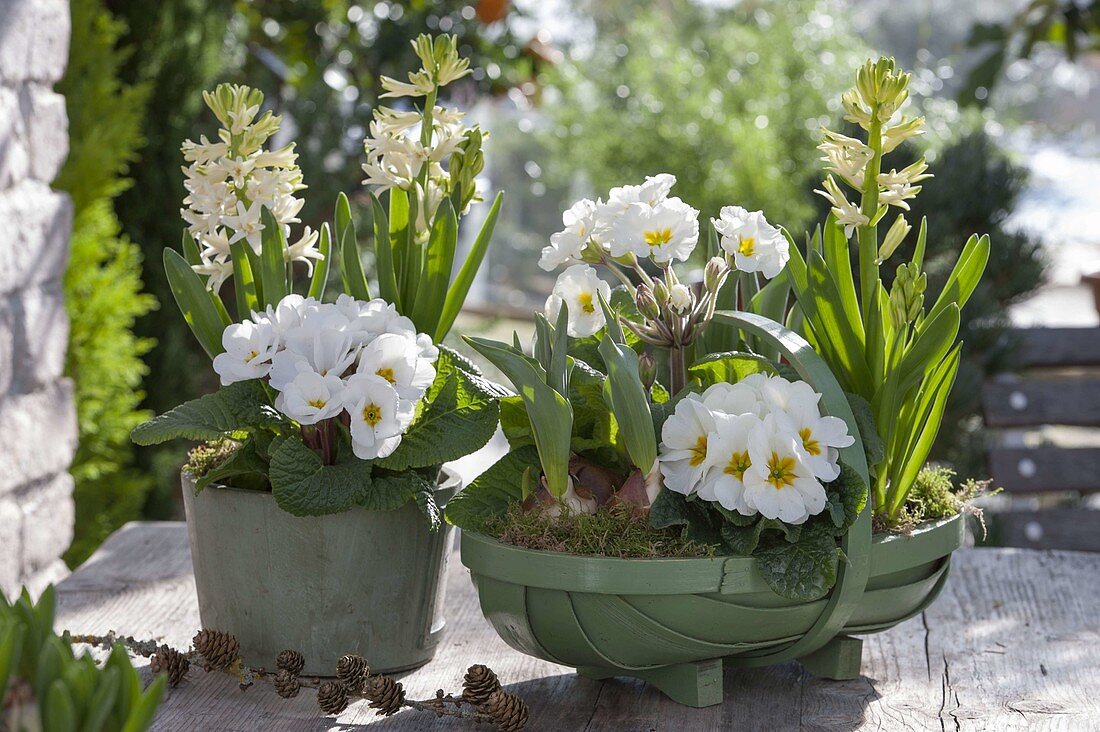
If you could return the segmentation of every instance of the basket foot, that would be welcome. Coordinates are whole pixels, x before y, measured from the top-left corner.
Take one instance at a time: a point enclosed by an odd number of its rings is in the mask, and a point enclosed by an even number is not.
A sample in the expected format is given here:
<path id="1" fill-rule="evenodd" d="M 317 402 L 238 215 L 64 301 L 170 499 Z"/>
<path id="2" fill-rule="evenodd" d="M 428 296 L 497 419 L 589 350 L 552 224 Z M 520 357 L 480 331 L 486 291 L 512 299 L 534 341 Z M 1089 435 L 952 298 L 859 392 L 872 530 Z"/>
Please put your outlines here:
<path id="1" fill-rule="evenodd" d="M 693 707 L 705 707 L 721 703 L 723 699 L 723 667 L 721 659 L 687 663 L 645 670 L 630 670 L 601 667 L 577 667 L 577 673 L 582 677 L 598 680 L 619 676 L 627 676 L 637 678 L 655 687 L 675 702 Z"/>
<path id="2" fill-rule="evenodd" d="M 849 636 L 841 635 L 834 638 L 821 648 L 808 655 L 798 659 L 805 669 L 819 678 L 835 680 L 848 680 L 860 677 L 862 643 L 860 639 Z"/>

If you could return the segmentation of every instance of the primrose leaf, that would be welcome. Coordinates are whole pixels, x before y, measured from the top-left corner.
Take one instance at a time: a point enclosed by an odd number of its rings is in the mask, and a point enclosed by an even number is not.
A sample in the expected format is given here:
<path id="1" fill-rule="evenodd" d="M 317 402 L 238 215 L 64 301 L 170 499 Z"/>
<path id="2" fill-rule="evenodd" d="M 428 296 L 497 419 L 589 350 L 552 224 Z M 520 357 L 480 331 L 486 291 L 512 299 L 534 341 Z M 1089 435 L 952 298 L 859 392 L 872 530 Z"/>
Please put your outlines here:
<path id="1" fill-rule="evenodd" d="M 816 600 L 825 596 L 835 583 L 839 559 L 839 551 L 834 536 L 814 534 L 804 537 L 796 543 L 778 542 L 771 547 L 757 550 L 755 554 L 761 574 L 771 589 L 784 598 L 806 602 Z"/>

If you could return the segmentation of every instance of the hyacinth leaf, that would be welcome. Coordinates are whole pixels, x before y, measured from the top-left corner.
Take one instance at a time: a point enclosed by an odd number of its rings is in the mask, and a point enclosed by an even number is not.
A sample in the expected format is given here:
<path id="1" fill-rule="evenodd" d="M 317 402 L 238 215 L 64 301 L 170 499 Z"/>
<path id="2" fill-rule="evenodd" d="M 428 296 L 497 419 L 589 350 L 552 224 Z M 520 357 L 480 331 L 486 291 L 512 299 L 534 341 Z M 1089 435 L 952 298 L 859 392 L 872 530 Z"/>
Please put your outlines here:
<path id="1" fill-rule="evenodd" d="M 568 320 L 568 307 L 566 303 L 562 302 L 554 328 L 550 333 L 552 339 L 548 367 L 548 382 L 552 388 L 564 395 L 569 395 Z"/>
<path id="2" fill-rule="evenodd" d="M 546 383 L 546 372 L 538 363 L 515 348 L 483 338 L 466 336 L 465 341 L 501 370 L 512 383 L 523 400 L 531 424 L 531 428 L 549 491 L 559 497 L 565 494 L 569 485 L 568 469 L 573 418 L 572 408 L 568 399 Z"/>
<path id="3" fill-rule="evenodd" d="M 965 305 L 974 291 L 984 271 L 989 258 L 990 246 L 988 234 L 981 237 L 971 236 L 963 250 L 940 294 L 927 316 L 926 324 L 953 304 L 960 309 Z"/>
<path id="4" fill-rule="evenodd" d="M 288 430 L 294 425 L 271 405 L 264 384 L 256 379 L 234 383 L 218 391 L 184 403 L 135 427 L 131 434 L 132 441 L 140 445 L 158 444 L 174 439 L 211 440 L 254 429 L 277 431 Z"/>
<path id="5" fill-rule="evenodd" d="M 529 481 L 532 473 L 536 476 L 539 465 L 539 453 L 532 444 L 511 451 L 478 476 L 472 483 L 449 500 L 445 508 L 445 517 L 448 522 L 465 530 L 478 531 L 487 517 L 503 515 L 510 506 L 523 500 L 524 496 L 523 489 L 525 478 Z"/>
<path id="6" fill-rule="evenodd" d="M 252 311 L 262 309 L 251 261 L 249 255 L 250 248 L 248 242 L 242 239 L 230 244 L 230 254 L 233 271 L 235 302 L 239 320 L 247 318 Z"/>
<path id="7" fill-rule="evenodd" d="M 122 727 L 122 732 L 143 732 L 151 726 L 166 689 L 167 683 L 167 674 L 159 674 L 142 692 L 140 688 L 140 680 L 138 680 L 138 688 L 134 693 L 128 714 Z M 133 676 L 137 676 L 136 671 Z"/>
<path id="8" fill-rule="evenodd" d="M 263 207 L 261 213 L 263 228 L 261 236 L 260 269 L 259 276 L 262 294 L 261 306 L 276 306 L 289 292 L 285 254 L 287 248 L 287 244 L 283 228 L 267 208 Z"/>
<path id="9" fill-rule="evenodd" d="M 922 375 L 940 363 L 954 342 L 960 328 L 960 314 L 958 306 L 952 302 L 934 318 L 930 320 L 922 331 L 918 333 L 912 344 L 906 351 L 897 367 L 886 380 L 888 384 L 892 379 L 897 379 L 897 393 L 903 394 L 920 379 Z"/>
<path id="10" fill-rule="evenodd" d="M 620 436 L 633 463 L 646 475 L 651 470 L 657 458 L 657 442 L 647 394 L 638 373 L 638 354 L 625 346 L 614 342 L 606 331 L 600 342 L 599 349 L 607 369 L 607 377 L 605 383 L 605 393 L 619 429 Z"/>
<path id="11" fill-rule="evenodd" d="M 196 266 L 202 264 L 202 258 L 197 243 L 194 238 L 186 227 L 183 231 L 181 247 L 184 257 L 189 265 Z"/>
<path id="12" fill-rule="evenodd" d="M 947 402 L 957 374 L 961 355 L 961 343 L 956 345 L 942 363 L 930 373 L 922 386 L 920 398 L 911 408 L 916 418 L 901 421 L 908 429 L 904 434 L 909 436 L 910 444 L 904 453 L 904 459 L 900 461 L 901 471 L 892 482 L 888 510 L 890 516 L 896 516 L 902 507 L 919 472 L 923 468 L 940 428 Z"/>
<path id="13" fill-rule="evenodd" d="M 842 309 L 840 294 L 822 256 L 815 251 L 809 254 L 809 282 L 814 298 L 816 315 L 815 330 L 820 337 L 836 346 L 838 356 L 851 386 L 860 393 L 869 393 L 871 389 L 871 376 L 864 354 L 865 344 Z"/>
<path id="14" fill-rule="evenodd" d="M 78 721 L 76 707 L 71 694 L 64 680 L 56 677 L 50 684 L 46 693 L 45 705 L 43 705 L 43 728 L 47 730 L 76 730 Z"/>
<path id="15" fill-rule="evenodd" d="M 535 331 L 532 346 L 532 355 L 542 368 L 549 373 L 553 346 L 552 328 L 543 313 L 535 313 Z"/>
<path id="16" fill-rule="evenodd" d="M 419 411 L 413 422 L 406 431 L 398 448 L 390 455 L 377 461 L 380 466 L 395 471 L 434 466 L 462 457 L 484 446 L 495 432 L 499 417 L 498 399 L 507 392 L 464 367 L 451 349 L 441 348 L 436 367 L 436 377 L 421 403 Z"/>
<path id="17" fill-rule="evenodd" d="M 848 241 L 841 227 L 836 225 L 835 215 L 830 211 L 821 235 L 821 247 L 828 270 L 832 273 L 835 284 L 839 293 L 843 311 L 860 339 L 865 340 L 853 273 L 852 272 Z"/>
<path id="18" fill-rule="evenodd" d="M 182 250 L 185 258 L 189 265 L 193 267 L 202 264 L 202 258 L 196 242 L 187 229 L 184 229 L 182 239 Z M 208 289 L 207 291 L 210 299 L 223 323 L 223 327 L 233 323 L 221 299 L 217 294 Z"/>
<path id="19" fill-rule="evenodd" d="M 346 195 L 342 192 L 338 195 L 335 212 L 334 231 L 337 249 L 340 253 L 341 265 L 341 279 L 346 293 L 358 300 L 370 300 L 371 296 L 359 252 L 357 236 L 351 214 L 350 203 Z"/>
<path id="20" fill-rule="evenodd" d="M 452 270 L 458 237 L 458 222 L 457 217 L 449 199 L 445 199 L 439 206 L 432 224 L 422 270 L 418 280 L 415 302 L 410 303 L 410 315 L 419 332 L 434 333 L 439 321 Z"/>
<path id="21" fill-rule="evenodd" d="M 409 242 L 408 237 L 410 217 L 408 193 L 399 188 L 393 188 L 389 190 L 388 214 L 390 246 L 393 256 L 393 264 L 399 292 L 404 293 L 406 285 L 407 271 L 407 266 L 406 262 L 409 256 L 408 246 Z"/>
<path id="22" fill-rule="evenodd" d="M 405 259 L 404 263 L 405 269 L 402 288 L 402 299 L 407 311 L 414 307 L 420 294 L 420 278 L 425 257 L 426 241 L 419 238 L 416 223 L 420 216 L 419 206 L 420 202 L 418 196 L 411 196 L 409 200 L 409 224 L 406 228 Z"/>
<path id="23" fill-rule="evenodd" d="M 396 276 L 391 241 L 389 235 L 389 221 L 384 209 L 374 193 L 370 193 L 373 222 L 374 246 L 376 269 L 380 294 L 383 300 L 393 304 L 399 312 L 403 312 Z"/>
<path id="24" fill-rule="evenodd" d="M 786 313 L 790 290 L 790 281 L 786 278 L 776 277 L 759 290 L 752 298 L 749 307 L 749 311 L 778 322 L 782 321 Z M 754 351 L 767 358 L 775 361 L 778 357 L 778 350 L 762 339 L 756 339 Z"/>
<path id="25" fill-rule="evenodd" d="M 330 229 L 328 223 L 324 221 L 320 228 L 318 243 L 318 250 L 321 257 L 315 264 L 307 296 L 320 301 L 323 297 L 327 283 L 330 267 L 332 250 Z"/>
<path id="26" fill-rule="evenodd" d="M 598 297 L 600 305 L 605 317 L 604 333 L 614 344 L 626 344 L 625 336 L 617 315 L 603 295 L 598 292 Z"/>
<path id="27" fill-rule="evenodd" d="M 446 297 L 435 333 L 435 341 L 440 343 L 450 330 L 465 301 L 466 297 L 484 258 L 492 236 L 503 200 L 504 195 L 501 191 L 495 198 L 483 224 L 461 268 L 448 289 Z"/>
<path id="28" fill-rule="evenodd" d="M 923 262 L 926 249 L 927 223 L 927 218 L 922 216 L 919 228 L 913 255 L 911 263 L 915 264 L 918 270 L 923 269 Z"/>
<path id="29" fill-rule="evenodd" d="M 688 376 L 698 379 L 704 389 L 716 383 L 735 383 L 755 373 L 762 373 L 770 375 L 777 373 L 772 361 L 759 355 L 736 351 L 711 354 L 697 361 L 688 368 Z"/>
<path id="30" fill-rule="evenodd" d="M 164 248 L 163 260 L 167 278 L 177 305 L 191 330 L 208 355 L 212 358 L 224 351 L 221 339 L 225 325 L 220 314 L 211 301 L 210 294 L 201 279 L 179 253 L 169 248 Z"/>
<path id="31" fill-rule="evenodd" d="M 8 682 L 19 663 L 20 652 L 23 647 L 24 626 L 17 622 L 9 625 L 0 635 L 0 694 L 4 693 Z M 3 597 L 3 593 L 0 593 L 0 610 L 6 606 Z"/>

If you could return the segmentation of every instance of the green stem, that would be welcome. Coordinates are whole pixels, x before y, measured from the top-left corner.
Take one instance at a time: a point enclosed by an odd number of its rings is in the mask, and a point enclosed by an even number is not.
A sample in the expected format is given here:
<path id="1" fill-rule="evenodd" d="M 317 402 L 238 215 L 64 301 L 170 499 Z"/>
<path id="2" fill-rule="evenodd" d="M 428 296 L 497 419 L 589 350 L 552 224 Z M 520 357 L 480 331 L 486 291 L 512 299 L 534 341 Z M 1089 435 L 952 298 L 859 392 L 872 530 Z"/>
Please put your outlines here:
<path id="1" fill-rule="evenodd" d="M 858 227 L 859 262 L 862 316 L 865 329 L 870 319 L 871 308 L 876 306 L 876 296 L 879 276 L 877 222 Z M 872 156 L 865 169 L 861 206 L 861 211 L 871 222 L 875 219 L 879 206 L 879 189 L 877 178 L 881 171 L 882 149 L 882 124 L 878 117 L 878 105 L 873 105 L 871 112 L 871 120 L 868 132 L 868 145 L 872 151 Z"/>

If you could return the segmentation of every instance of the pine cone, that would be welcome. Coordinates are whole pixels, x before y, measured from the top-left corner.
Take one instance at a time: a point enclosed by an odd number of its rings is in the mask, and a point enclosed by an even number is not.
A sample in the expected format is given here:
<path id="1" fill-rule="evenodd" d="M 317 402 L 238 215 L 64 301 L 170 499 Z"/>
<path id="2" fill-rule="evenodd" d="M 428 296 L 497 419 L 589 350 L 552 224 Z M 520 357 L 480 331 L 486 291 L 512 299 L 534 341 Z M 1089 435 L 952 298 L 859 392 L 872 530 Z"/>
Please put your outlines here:
<path id="1" fill-rule="evenodd" d="M 293 698 L 299 693 L 301 686 L 297 674 L 286 668 L 279 670 L 273 679 L 272 683 L 275 690 L 280 697 L 287 698 Z"/>
<path id="2" fill-rule="evenodd" d="M 203 656 L 205 670 L 229 668 L 238 659 L 240 647 L 237 639 L 231 634 L 215 630 L 203 629 L 195 635 L 192 642 L 196 651 Z"/>
<path id="3" fill-rule="evenodd" d="M 176 687 L 184 678 L 189 669 L 190 664 L 186 655 L 166 645 L 161 645 L 151 658 L 150 665 L 152 673 L 163 673 L 167 674 L 169 686 Z"/>
<path id="4" fill-rule="evenodd" d="M 364 682 L 369 674 L 369 668 L 362 657 L 354 654 L 349 654 L 341 657 L 338 661 L 336 669 L 337 678 L 341 681 L 350 692 L 359 692 L 363 687 Z"/>
<path id="5" fill-rule="evenodd" d="M 400 710 L 404 704 L 405 698 L 405 693 L 401 684 L 386 676 L 370 676 L 362 692 L 370 702 L 369 706 L 375 710 L 378 715 L 389 716 Z"/>
<path id="6" fill-rule="evenodd" d="M 286 670 L 290 672 L 294 675 L 299 675 L 303 671 L 305 663 L 305 659 L 302 654 L 294 650 L 287 649 L 280 652 L 277 658 L 276 663 L 277 668 L 281 670 Z"/>
<path id="7" fill-rule="evenodd" d="M 518 732 L 524 728 L 528 720 L 529 711 L 525 703 L 519 697 L 499 689 L 491 694 L 485 704 L 480 707 L 481 711 L 488 715 L 497 726 L 501 732 Z"/>
<path id="8" fill-rule="evenodd" d="M 325 681 L 319 687 L 317 693 L 317 701 L 322 713 L 328 715 L 337 715 L 348 707 L 348 695 L 347 690 L 342 683 L 334 681 Z"/>
<path id="9" fill-rule="evenodd" d="M 488 666 L 477 664 L 470 667 L 464 677 L 462 698 L 465 702 L 477 706 L 484 704 L 492 693 L 501 689 L 499 681 L 496 675 Z"/>

